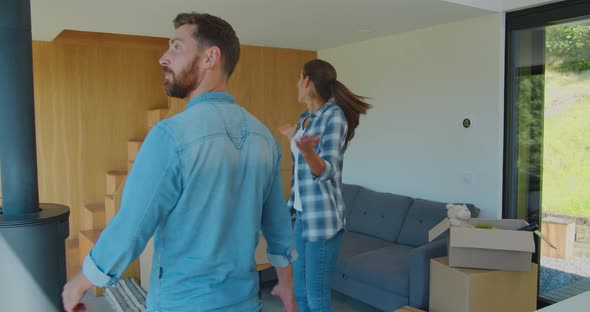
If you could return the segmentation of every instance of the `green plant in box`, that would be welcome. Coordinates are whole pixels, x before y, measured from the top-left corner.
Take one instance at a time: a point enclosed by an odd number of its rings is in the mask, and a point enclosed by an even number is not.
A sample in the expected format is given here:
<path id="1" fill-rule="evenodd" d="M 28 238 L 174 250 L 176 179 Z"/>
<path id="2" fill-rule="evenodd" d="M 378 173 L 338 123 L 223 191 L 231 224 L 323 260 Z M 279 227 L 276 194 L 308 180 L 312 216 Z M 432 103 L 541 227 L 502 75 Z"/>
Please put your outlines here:
<path id="1" fill-rule="evenodd" d="M 495 227 L 491 225 L 482 223 L 478 224 L 477 224 L 473 227 L 480 229 L 495 229 Z"/>

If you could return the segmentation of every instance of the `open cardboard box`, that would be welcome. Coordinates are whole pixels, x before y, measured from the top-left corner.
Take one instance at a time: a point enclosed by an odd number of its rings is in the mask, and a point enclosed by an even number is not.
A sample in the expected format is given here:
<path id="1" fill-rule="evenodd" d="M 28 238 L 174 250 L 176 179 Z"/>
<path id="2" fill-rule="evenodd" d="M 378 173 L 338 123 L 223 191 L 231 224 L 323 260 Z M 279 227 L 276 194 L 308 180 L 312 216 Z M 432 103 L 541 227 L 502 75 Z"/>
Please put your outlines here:
<path id="1" fill-rule="evenodd" d="M 487 224 L 494 227 L 494 229 L 468 228 L 451 226 L 449 219 L 446 218 L 429 231 L 429 242 L 449 230 L 449 242 L 448 247 L 449 263 L 450 267 L 457 267 L 514 271 L 529 271 L 531 267 L 531 256 L 535 249 L 534 240 L 534 232 L 517 230 L 529 224 L 523 220 L 517 219 L 486 219 L 474 218 L 467 221 L 471 225 Z"/>

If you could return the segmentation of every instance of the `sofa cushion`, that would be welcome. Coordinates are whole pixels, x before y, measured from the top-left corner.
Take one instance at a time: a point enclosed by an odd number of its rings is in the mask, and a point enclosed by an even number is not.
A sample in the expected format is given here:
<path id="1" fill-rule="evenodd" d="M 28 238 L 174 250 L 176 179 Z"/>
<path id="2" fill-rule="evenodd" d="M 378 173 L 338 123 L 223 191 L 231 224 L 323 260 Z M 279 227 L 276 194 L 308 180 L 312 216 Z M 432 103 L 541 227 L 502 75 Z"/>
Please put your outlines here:
<path id="1" fill-rule="evenodd" d="M 340 275 L 348 270 L 347 269 L 353 256 L 395 244 L 391 242 L 383 240 L 366 235 L 348 231 L 344 233 L 342 243 L 337 260 L 335 271 L 335 275 Z"/>
<path id="2" fill-rule="evenodd" d="M 343 236 L 342 244 L 339 253 L 339 257 L 349 257 L 363 253 L 373 250 L 379 249 L 394 244 L 394 243 L 362 234 L 353 232 L 345 232 Z"/>
<path id="3" fill-rule="evenodd" d="M 375 250 L 370 251 L 354 256 L 347 261 L 347 265 L 344 273 L 344 277 L 381 288 L 402 296 L 409 296 L 410 253 L 411 247 L 398 244 L 392 244 L 392 245 Z"/>
<path id="4" fill-rule="evenodd" d="M 342 195 L 345 207 L 345 215 L 348 220 L 350 217 L 350 213 L 354 204 L 354 202 L 357 196 L 359 191 L 362 187 L 355 185 L 347 184 L 343 184 L 342 187 Z"/>
<path id="5" fill-rule="evenodd" d="M 417 247 L 428 243 L 428 231 L 444 219 L 447 215 L 446 203 L 432 201 L 420 199 L 416 199 L 412 203 L 406 216 L 397 242 L 401 244 Z"/>
<path id="6" fill-rule="evenodd" d="M 368 235 L 393 242 L 397 240 L 404 218 L 411 202 L 411 198 L 406 196 L 396 195 L 388 193 L 377 192 L 361 188 L 349 209 L 350 209 L 348 224 L 348 230 Z"/>

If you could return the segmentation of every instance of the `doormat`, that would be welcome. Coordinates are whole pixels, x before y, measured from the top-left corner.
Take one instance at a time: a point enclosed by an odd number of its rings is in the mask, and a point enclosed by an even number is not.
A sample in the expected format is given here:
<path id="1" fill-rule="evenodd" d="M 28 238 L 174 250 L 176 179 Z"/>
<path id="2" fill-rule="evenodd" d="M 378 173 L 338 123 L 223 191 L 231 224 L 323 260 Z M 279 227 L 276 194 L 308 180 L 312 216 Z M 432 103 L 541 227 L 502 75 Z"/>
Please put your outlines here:
<path id="1" fill-rule="evenodd" d="M 113 307 L 117 312 L 146 312 L 146 291 L 141 288 L 133 278 L 127 278 L 129 279 L 119 280 L 115 286 L 107 287 L 105 291 L 105 294 Z"/>

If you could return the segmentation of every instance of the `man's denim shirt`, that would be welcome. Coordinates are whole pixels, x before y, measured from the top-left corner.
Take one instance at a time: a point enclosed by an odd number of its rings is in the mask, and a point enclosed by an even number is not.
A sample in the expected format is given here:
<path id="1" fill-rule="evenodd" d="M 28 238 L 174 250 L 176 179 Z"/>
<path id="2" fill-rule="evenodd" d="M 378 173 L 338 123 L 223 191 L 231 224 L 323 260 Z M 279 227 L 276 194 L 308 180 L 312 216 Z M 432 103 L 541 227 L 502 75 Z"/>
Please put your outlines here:
<path id="1" fill-rule="evenodd" d="M 154 234 L 154 250 L 150 284 L 146 311 L 258 311 L 260 307 L 258 296 L 258 279 L 254 254 L 260 231 L 264 234 L 268 244 L 267 251 L 271 263 L 277 267 L 285 267 L 291 262 L 292 240 L 291 223 L 283 192 L 280 165 L 280 147 L 267 128 L 237 104 L 231 94 L 220 92 L 209 92 L 196 97 L 189 102 L 184 112 L 160 122 L 150 131 L 139 152 L 124 187 L 121 209 L 108 225 L 83 263 L 83 272 L 97 287 L 114 285 L 129 264 L 141 253 L 150 237 Z"/>

